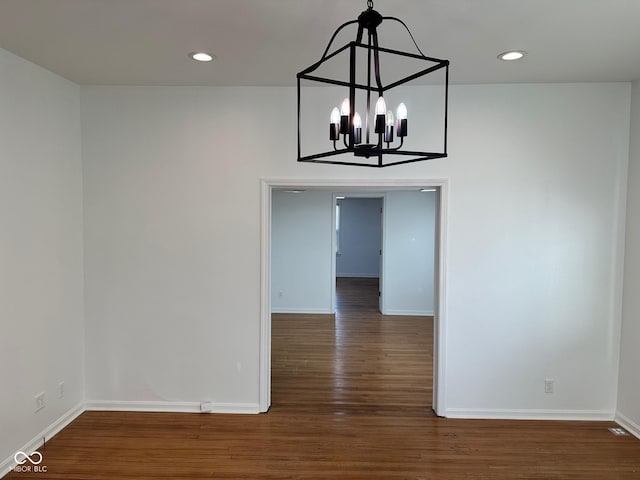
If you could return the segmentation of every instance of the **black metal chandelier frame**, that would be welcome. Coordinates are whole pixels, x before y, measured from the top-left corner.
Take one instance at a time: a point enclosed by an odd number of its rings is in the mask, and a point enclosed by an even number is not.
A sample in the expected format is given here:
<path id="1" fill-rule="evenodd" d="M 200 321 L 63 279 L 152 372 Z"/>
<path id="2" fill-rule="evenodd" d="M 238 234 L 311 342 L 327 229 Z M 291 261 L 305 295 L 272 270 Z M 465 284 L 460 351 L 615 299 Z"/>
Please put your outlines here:
<path id="1" fill-rule="evenodd" d="M 320 60 L 297 74 L 298 146 L 298 162 L 306 162 L 373 167 L 377 168 L 447 157 L 448 92 L 449 88 L 449 61 L 424 55 L 418 46 L 410 30 L 403 21 L 395 17 L 383 16 L 373 9 L 373 0 L 367 0 L 368 7 L 357 19 L 343 23 L 333 34 Z M 392 147 L 393 135 L 393 127 L 385 133 L 384 120 L 380 115 L 375 115 L 373 137 L 377 136 L 377 142 L 371 143 L 371 95 L 376 94 L 380 97 L 384 97 L 384 93 L 394 88 L 442 69 L 445 69 L 444 96 L 444 129 L 443 150 L 439 152 L 416 151 L 402 150 L 407 130 L 406 118 L 397 122 L 399 145 Z M 303 156 L 301 144 L 301 80 L 305 80 L 344 87 L 348 87 L 349 116 L 342 116 L 340 125 L 330 125 L 330 139 L 333 143 L 333 149 L 324 152 Z M 400 56 L 429 62 L 430 66 L 386 85 L 382 81 L 380 69 L 380 53 Z M 399 22 L 406 30 L 419 53 L 412 53 L 386 48 L 379 46 L 377 28 L 384 20 Z M 315 75 L 314 74 L 326 61 L 347 50 L 349 51 L 349 82 Z M 356 94 L 357 89 L 366 92 L 365 141 L 361 140 L 361 131 L 357 131 L 354 123 Z M 356 39 L 329 53 L 336 36 L 345 28 L 354 24 L 358 24 Z M 356 82 L 357 54 L 359 49 L 365 49 L 367 57 L 367 84 Z M 341 161 L 332 157 L 350 152 L 356 157 L 377 158 L 377 163 L 365 163 L 354 161 Z M 384 154 L 391 154 L 412 157 L 384 164 L 383 158 Z M 338 147 L 340 134 L 342 134 L 343 146 Z M 365 29 L 367 33 L 367 43 L 363 43 Z"/>

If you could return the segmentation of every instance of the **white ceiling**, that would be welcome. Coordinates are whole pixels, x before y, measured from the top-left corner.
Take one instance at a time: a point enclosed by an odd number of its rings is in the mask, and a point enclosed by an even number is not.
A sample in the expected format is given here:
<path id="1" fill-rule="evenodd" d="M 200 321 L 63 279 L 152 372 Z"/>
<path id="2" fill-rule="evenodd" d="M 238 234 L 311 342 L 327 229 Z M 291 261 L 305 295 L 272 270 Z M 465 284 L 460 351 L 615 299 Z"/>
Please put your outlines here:
<path id="1" fill-rule="evenodd" d="M 334 30 L 345 21 L 353 19 L 367 6 L 364 0 L 0 0 L 0 47 L 12 52 L 80 84 L 101 85 L 295 85 L 295 73 L 318 60 Z M 375 7 L 382 14 L 401 18 L 408 24 L 425 54 L 451 60 L 451 83 L 569 82 L 629 81 L 640 78 L 640 0 L 375 0 Z M 381 45 L 409 50 L 413 47 L 404 33 L 387 22 L 380 27 Z M 513 49 L 527 50 L 530 54 L 520 62 L 505 62 L 495 59 L 498 53 Z M 200 50 L 212 51 L 218 58 L 214 63 L 200 64 L 188 59 L 187 53 Z M 353 39 L 353 30 L 342 42 Z"/>

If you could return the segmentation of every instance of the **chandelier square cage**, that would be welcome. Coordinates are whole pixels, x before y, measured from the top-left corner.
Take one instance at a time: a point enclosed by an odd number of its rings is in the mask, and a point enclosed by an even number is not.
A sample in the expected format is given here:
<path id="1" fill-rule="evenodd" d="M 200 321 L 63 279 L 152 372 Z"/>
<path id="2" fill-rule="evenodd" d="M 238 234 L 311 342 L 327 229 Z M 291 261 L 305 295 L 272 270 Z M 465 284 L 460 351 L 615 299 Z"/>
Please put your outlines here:
<path id="1" fill-rule="evenodd" d="M 422 53 L 405 23 L 394 17 L 382 17 L 369 3 L 369 9 L 363 12 L 357 20 L 347 22 L 336 30 L 320 60 L 297 74 L 298 162 L 305 162 L 373 167 L 383 167 L 447 157 L 447 135 L 449 80 L 449 61 L 427 56 Z M 407 31 L 416 48 L 416 53 L 379 46 L 377 28 L 384 20 L 392 20 L 401 24 Z M 398 119 L 394 118 L 392 110 L 386 110 L 385 99 L 404 99 L 407 94 L 414 99 L 422 95 L 406 93 L 415 85 L 439 87 L 435 95 L 428 95 L 426 108 L 411 110 L 412 125 L 408 124 L 405 102 L 398 107 Z M 327 132 L 325 120 L 330 110 L 318 112 L 317 103 L 332 98 L 341 99 L 342 95 L 335 97 L 335 90 L 321 88 L 327 86 L 338 87 L 345 97 L 340 110 L 334 107 Z M 356 39 L 330 51 L 334 40 L 342 29 L 353 24 L 358 24 Z M 302 124 L 306 122 L 315 137 L 310 141 L 304 134 Z M 417 117 L 435 113 L 438 117 L 427 120 L 414 121 Z M 310 100 L 311 108 L 305 107 L 305 91 L 314 96 Z M 305 142 L 312 144 L 311 153 L 307 152 Z M 428 148 L 424 148 L 424 138 L 430 142 Z M 364 120 L 359 116 L 358 109 L 364 113 Z M 328 143 L 329 149 L 322 151 Z M 383 71 L 384 66 L 392 67 Z M 409 104 L 410 109 L 417 105 Z M 353 156 L 345 159 L 345 155 Z"/>

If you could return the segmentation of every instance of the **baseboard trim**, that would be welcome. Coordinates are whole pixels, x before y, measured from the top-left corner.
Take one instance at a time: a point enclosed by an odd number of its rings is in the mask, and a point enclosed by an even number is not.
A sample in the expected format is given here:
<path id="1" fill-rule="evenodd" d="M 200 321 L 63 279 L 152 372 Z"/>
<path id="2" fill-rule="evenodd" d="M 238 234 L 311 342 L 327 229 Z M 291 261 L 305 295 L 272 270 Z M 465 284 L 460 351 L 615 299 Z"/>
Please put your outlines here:
<path id="1" fill-rule="evenodd" d="M 384 309 L 383 315 L 406 316 L 433 316 L 435 312 L 430 311 L 406 310 Z"/>
<path id="2" fill-rule="evenodd" d="M 289 313 L 294 314 L 313 314 L 330 315 L 334 313 L 329 309 L 300 308 L 272 308 L 272 313 L 279 314 L 285 314 Z"/>
<path id="3" fill-rule="evenodd" d="M 43 445 L 43 438 L 48 441 L 57 434 L 85 411 L 83 402 L 70 409 L 50 425 L 23 446 L 16 450 L 31 454 Z M 17 465 L 13 455 L 0 463 L 0 479 L 12 470 Z M 43 458 L 43 464 L 46 464 L 46 458 Z"/>
<path id="4" fill-rule="evenodd" d="M 118 411 L 141 412 L 188 413 L 201 413 L 199 402 L 175 402 L 153 401 L 99 401 L 95 400 L 86 402 L 85 409 L 89 411 Z M 210 413 L 233 414 L 256 414 L 260 413 L 259 406 L 257 403 L 246 404 L 214 403 Z"/>
<path id="5" fill-rule="evenodd" d="M 613 411 L 587 410 L 520 409 L 479 409 L 447 408 L 444 413 L 445 418 L 474 419 L 493 419 L 516 420 L 556 420 L 579 421 L 613 421 L 615 416 Z"/>
<path id="6" fill-rule="evenodd" d="M 623 414 L 617 411 L 615 415 L 615 420 L 617 423 L 639 439 L 640 439 L 640 425 L 633 421 Z"/>

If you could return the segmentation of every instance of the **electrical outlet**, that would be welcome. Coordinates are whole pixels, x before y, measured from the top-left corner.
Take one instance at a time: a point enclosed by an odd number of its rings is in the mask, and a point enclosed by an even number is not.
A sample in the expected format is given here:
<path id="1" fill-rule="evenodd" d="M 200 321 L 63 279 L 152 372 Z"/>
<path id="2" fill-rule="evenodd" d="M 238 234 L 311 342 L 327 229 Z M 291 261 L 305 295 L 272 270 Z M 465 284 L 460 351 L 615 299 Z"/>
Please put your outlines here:
<path id="1" fill-rule="evenodd" d="M 554 380 L 552 379 L 546 379 L 544 382 L 544 389 L 545 393 L 549 394 L 554 392 Z"/>
<path id="2" fill-rule="evenodd" d="M 65 390 L 65 386 L 64 382 L 60 382 L 58 385 L 58 398 L 60 399 L 64 398 Z"/>
<path id="3" fill-rule="evenodd" d="M 35 396 L 35 400 L 36 406 L 35 412 L 37 412 L 45 408 L 46 404 L 46 394 L 47 393 L 43 392 Z"/>
<path id="4" fill-rule="evenodd" d="M 283 298 L 283 293 L 284 292 L 280 291 L 278 293 L 278 298 Z"/>

